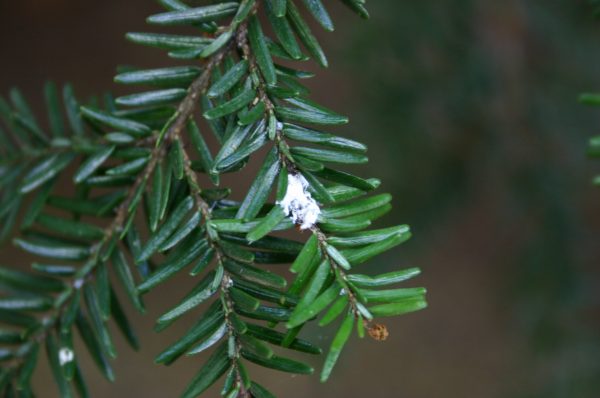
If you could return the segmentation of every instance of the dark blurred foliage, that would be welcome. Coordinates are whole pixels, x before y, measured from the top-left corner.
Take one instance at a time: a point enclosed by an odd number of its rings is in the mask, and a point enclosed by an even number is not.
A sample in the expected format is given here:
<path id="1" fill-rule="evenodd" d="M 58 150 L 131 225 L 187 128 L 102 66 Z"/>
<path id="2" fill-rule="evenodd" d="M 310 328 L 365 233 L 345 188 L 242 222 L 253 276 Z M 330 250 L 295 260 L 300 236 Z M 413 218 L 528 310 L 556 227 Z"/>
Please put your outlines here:
<path id="1" fill-rule="evenodd" d="M 374 153 L 390 157 L 381 163 L 401 162 L 398 168 L 388 168 L 387 181 L 393 181 L 407 218 L 418 233 L 433 228 L 440 220 L 469 212 L 474 200 L 500 201 L 496 231 L 481 231 L 491 238 L 503 229 L 514 235 L 514 252 L 497 259 L 505 274 L 497 288 L 502 300 L 513 307 L 516 328 L 527 337 L 526 373 L 513 392 L 518 397 L 595 397 L 600 393 L 600 335 L 598 319 L 590 319 L 598 310 L 598 236 L 590 237 L 591 213 L 597 212 L 598 196 L 586 188 L 590 177 L 583 157 L 585 140 L 600 118 L 576 104 L 577 92 L 600 86 L 600 29 L 585 1 L 524 1 L 484 2 L 458 0 L 443 2 L 385 2 L 372 7 L 373 21 L 365 31 L 359 31 L 347 52 L 362 86 L 360 100 L 371 111 L 357 122 L 364 129 L 379 131 L 388 139 L 375 143 Z M 427 250 L 428 238 L 419 234 L 420 250 Z M 589 203 L 588 195 L 595 196 L 595 203 Z M 585 258 L 591 250 L 595 257 Z"/>
<path id="2" fill-rule="evenodd" d="M 339 6 L 331 7 L 338 27 L 333 35 L 317 31 L 331 57 L 331 70 L 320 71 L 311 86 L 317 99 L 352 118 L 342 131 L 370 145 L 370 175 L 383 178 L 383 189 L 395 195 L 394 221 L 410 223 L 416 237 L 372 268 L 383 268 L 385 264 L 422 266 L 425 274 L 418 284 L 429 287 L 430 309 L 389 323 L 391 337 L 385 344 L 353 341 L 328 385 L 322 386 L 315 380 L 282 375 L 274 391 L 285 397 L 325 396 L 338 397 L 562 397 L 594 398 L 600 396 L 600 190 L 591 186 L 592 170 L 600 167 L 584 157 L 587 138 L 600 130 L 600 112 L 576 103 L 579 92 L 600 91 L 600 20 L 593 18 L 594 6 L 585 0 L 513 0 L 497 1 L 457 0 L 369 1 L 371 21 L 363 22 Z M 116 64 L 149 65 L 164 62 L 158 53 L 124 43 L 124 31 L 144 29 L 144 16 L 159 8 L 152 1 L 32 0 L 0 3 L 0 47 L 3 52 L 0 88 L 4 94 L 15 83 L 39 104 L 43 79 L 72 80 L 83 97 L 108 89 Z M 170 338 L 150 332 L 152 320 L 165 306 L 163 298 L 178 292 L 181 281 L 174 281 L 170 289 L 147 303 L 159 309 L 137 319 L 145 352 L 136 356 L 122 349 L 117 364 L 118 381 L 114 388 L 95 378 L 96 395 L 163 397 L 165 391 L 178 391 L 200 364 L 192 361 L 167 369 L 153 366 L 152 357 Z M 2 248 L 2 261 L 14 252 Z M 40 376 L 40 385 L 50 382 L 48 377 Z"/>

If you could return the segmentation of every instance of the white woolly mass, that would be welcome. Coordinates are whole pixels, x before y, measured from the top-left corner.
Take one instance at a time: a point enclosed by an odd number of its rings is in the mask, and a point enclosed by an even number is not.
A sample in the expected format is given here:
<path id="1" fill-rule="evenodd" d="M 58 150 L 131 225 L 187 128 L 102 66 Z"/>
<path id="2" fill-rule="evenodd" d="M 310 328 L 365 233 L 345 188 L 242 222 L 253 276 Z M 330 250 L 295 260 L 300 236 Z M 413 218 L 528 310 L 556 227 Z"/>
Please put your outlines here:
<path id="1" fill-rule="evenodd" d="M 73 361 L 74 359 L 74 353 L 71 349 L 64 347 L 60 349 L 58 354 L 59 358 L 59 362 L 61 366 Z"/>
<path id="2" fill-rule="evenodd" d="M 317 203 L 308 191 L 308 181 L 299 173 L 295 174 L 289 174 L 287 188 L 285 196 L 281 201 L 277 202 L 282 208 L 286 215 L 290 217 L 295 224 L 300 225 L 301 230 L 308 229 L 314 226 L 321 211 Z"/>

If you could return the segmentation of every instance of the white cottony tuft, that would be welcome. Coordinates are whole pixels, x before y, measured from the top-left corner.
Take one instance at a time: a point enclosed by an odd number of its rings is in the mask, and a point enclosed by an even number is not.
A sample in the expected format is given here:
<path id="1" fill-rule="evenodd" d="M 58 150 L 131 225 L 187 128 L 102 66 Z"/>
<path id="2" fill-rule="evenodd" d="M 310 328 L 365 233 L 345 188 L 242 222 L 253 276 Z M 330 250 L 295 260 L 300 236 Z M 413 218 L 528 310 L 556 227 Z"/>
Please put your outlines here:
<path id="1" fill-rule="evenodd" d="M 74 351 L 68 348 L 64 347 L 60 349 L 58 354 L 59 358 L 59 362 L 61 366 L 73 361 L 74 359 Z"/>
<path id="2" fill-rule="evenodd" d="M 300 229 L 308 229 L 314 226 L 321 211 L 317 203 L 312 197 L 307 189 L 309 185 L 306 179 L 299 173 L 295 174 L 289 174 L 287 189 L 285 196 L 278 204 L 282 207 L 286 215 L 290 216 L 292 220 L 295 224 L 300 225 Z"/>

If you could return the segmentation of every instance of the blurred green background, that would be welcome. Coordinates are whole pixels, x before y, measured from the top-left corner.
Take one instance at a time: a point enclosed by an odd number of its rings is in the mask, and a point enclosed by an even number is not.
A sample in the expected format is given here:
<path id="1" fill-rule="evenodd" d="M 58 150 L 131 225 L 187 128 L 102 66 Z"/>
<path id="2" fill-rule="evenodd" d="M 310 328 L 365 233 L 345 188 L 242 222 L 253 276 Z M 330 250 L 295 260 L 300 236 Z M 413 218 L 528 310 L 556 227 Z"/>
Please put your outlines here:
<path id="1" fill-rule="evenodd" d="M 384 343 L 358 339 L 348 346 L 331 381 L 322 387 L 316 379 L 269 372 L 256 377 L 281 397 L 500 397 L 600 397 L 600 189 L 590 186 L 591 176 L 600 166 L 584 156 L 587 138 L 600 130 L 600 112 L 577 104 L 579 92 L 600 90 L 600 20 L 594 19 L 587 0 L 430 0 L 410 1 L 369 1 L 371 20 L 364 22 L 334 1 L 326 1 L 336 22 L 336 33 L 328 34 L 314 26 L 330 58 L 330 70 L 321 70 L 310 84 L 316 99 L 351 118 L 351 124 L 340 131 L 369 145 L 371 161 L 361 174 L 383 178 L 383 189 L 395 194 L 395 209 L 386 223 L 409 223 L 416 237 L 370 265 L 374 273 L 401 266 L 421 266 L 425 274 L 416 282 L 429 288 L 429 309 L 387 322 L 392 336 Z M 41 87 L 46 79 L 74 83 L 80 98 L 115 88 L 111 80 L 118 63 L 150 67 L 167 63 L 162 52 L 125 43 L 124 32 L 146 29 L 144 18 L 161 8 L 150 0 L 20 0 L 0 2 L 0 89 L 4 94 L 13 86 L 21 87 L 38 110 L 42 109 Z M 133 314 L 144 350 L 135 354 L 120 339 L 116 386 L 104 382 L 88 360 L 83 367 L 95 397 L 175 397 L 200 366 L 202 358 L 185 358 L 169 369 L 153 365 L 152 357 L 186 329 L 185 321 L 163 335 L 151 332 L 153 320 L 191 284 L 182 277 L 149 297 L 147 316 Z M 45 364 L 37 375 L 40 397 L 56 397 Z M 27 265 L 17 252 L 8 245 L 0 249 L 0 263 Z M 317 341 L 329 341 L 332 331 L 315 329 L 308 334 Z"/>

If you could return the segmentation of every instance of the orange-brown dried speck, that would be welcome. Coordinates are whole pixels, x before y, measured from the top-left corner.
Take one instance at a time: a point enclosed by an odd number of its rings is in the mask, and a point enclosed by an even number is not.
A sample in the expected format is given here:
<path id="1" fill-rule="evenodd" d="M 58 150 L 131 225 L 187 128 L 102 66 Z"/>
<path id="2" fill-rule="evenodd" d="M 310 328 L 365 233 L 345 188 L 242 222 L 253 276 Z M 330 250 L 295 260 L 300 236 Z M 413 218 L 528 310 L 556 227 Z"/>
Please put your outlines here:
<path id="1" fill-rule="evenodd" d="M 379 341 L 384 341 L 388 338 L 389 334 L 389 333 L 385 325 L 381 324 L 374 324 L 368 328 L 368 332 L 369 334 L 374 340 Z"/>

